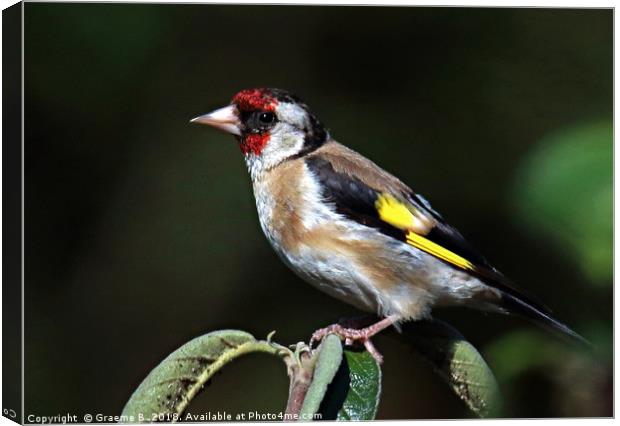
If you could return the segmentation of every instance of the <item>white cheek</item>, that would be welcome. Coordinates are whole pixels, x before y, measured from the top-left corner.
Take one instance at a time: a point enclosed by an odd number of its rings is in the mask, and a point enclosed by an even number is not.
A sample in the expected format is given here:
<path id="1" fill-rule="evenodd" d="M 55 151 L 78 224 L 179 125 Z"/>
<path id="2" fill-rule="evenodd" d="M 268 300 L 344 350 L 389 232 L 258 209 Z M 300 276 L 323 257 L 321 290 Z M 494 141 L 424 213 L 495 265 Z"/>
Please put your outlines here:
<path id="1" fill-rule="evenodd" d="M 299 135 L 295 134 L 286 133 L 282 136 L 281 140 L 281 144 L 283 149 L 298 148 L 300 144 L 300 139 Z"/>
<path id="2" fill-rule="evenodd" d="M 308 127 L 308 116 L 305 110 L 297 105 L 289 103 L 282 103 L 278 105 L 277 112 L 278 116 L 281 121 L 289 123 L 295 127 L 299 129 L 303 129 Z"/>
<path id="3" fill-rule="evenodd" d="M 259 156 L 250 153 L 245 156 L 246 163 L 253 178 L 255 178 L 263 172 L 272 168 L 286 159 L 295 155 L 303 148 L 305 136 L 303 129 L 308 128 L 308 116 L 305 110 L 294 104 L 282 103 L 278 105 L 277 112 L 279 122 L 270 130 L 271 134 L 269 140 Z"/>
<path id="4" fill-rule="evenodd" d="M 280 123 L 273 129 L 269 140 L 265 146 L 260 156 L 260 166 L 266 169 L 272 168 L 286 159 L 296 154 L 302 149 L 304 142 L 304 134 L 297 129 L 287 124 Z"/>

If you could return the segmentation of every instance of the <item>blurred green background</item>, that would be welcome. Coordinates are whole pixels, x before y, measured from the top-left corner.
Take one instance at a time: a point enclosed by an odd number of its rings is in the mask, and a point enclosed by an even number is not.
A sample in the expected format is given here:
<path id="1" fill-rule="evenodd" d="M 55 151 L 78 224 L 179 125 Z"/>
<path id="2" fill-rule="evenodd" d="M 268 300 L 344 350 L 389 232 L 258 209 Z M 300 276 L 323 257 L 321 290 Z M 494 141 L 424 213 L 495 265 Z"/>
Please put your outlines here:
<path id="1" fill-rule="evenodd" d="M 506 417 L 612 416 L 612 10 L 189 5 L 25 3 L 26 306 L 26 414 L 91 413 L 117 414 L 147 372 L 172 351 L 196 335 L 223 328 L 242 328 L 262 338 L 275 328 L 277 341 L 286 344 L 308 339 L 314 329 L 358 312 L 304 284 L 277 259 L 259 229 L 249 178 L 233 138 L 187 122 L 190 118 L 223 105 L 240 89 L 259 86 L 287 88 L 305 99 L 337 139 L 376 161 L 423 194 L 505 274 L 544 300 L 560 318 L 595 343 L 593 354 L 585 354 L 524 320 L 460 309 L 436 310 L 436 316 L 453 324 L 481 351 L 496 374 L 506 401 Z M 388 335 L 374 341 L 385 357 L 383 396 L 379 413 L 381 419 L 469 417 L 465 408 L 413 350 Z M 210 410 L 278 412 L 286 405 L 287 375 L 277 359 L 252 355 L 228 367 L 190 408 L 194 413 Z"/>

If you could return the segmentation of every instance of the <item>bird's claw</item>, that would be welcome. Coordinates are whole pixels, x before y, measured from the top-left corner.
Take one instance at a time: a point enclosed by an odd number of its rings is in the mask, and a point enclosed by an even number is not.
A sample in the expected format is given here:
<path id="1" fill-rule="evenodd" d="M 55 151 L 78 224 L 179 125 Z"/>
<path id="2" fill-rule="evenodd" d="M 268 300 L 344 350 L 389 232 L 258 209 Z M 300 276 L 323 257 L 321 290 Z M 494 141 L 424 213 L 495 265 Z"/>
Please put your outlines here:
<path id="1" fill-rule="evenodd" d="M 378 364 L 382 364 L 383 360 L 382 356 L 372 343 L 371 338 L 376 332 L 372 327 L 368 327 L 361 329 L 348 328 L 344 327 L 339 324 L 333 324 L 327 327 L 322 328 L 314 332 L 310 340 L 309 348 L 312 348 L 314 344 L 321 341 L 329 334 L 333 334 L 337 336 L 343 341 L 346 346 L 351 346 L 358 342 L 363 344 L 367 351 L 371 354 Z"/>

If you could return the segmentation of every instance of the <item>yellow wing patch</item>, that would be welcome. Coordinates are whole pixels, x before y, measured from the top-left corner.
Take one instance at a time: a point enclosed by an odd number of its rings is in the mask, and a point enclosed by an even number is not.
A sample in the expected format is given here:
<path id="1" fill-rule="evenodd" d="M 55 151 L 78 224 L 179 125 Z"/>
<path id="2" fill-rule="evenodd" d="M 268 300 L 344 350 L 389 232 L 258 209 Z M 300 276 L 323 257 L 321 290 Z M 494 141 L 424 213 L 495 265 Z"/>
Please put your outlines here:
<path id="1" fill-rule="evenodd" d="M 472 270 L 474 269 L 474 265 L 466 259 L 441 246 L 411 231 L 407 233 L 406 238 L 407 243 L 436 257 L 463 269 Z"/>
<path id="2" fill-rule="evenodd" d="M 412 212 L 402 203 L 395 198 L 388 194 L 380 194 L 375 204 L 375 206 L 381 219 L 382 220 L 392 225 L 402 229 L 407 229 L 411 227 L 414 222 L 415 218 Z"/>
<path id="3" fill-rule="evenodd" d="M 416 210 L 413 206 L 405 204 L 389 194 L 383 193 L 378 196 L 375 206 L 379 214 L 380 219 L 400 229 L 405 229 L 414 231 L 422 235 L 426 235 L 432 229 L 433 225 L 432 221 Z"/>
<path id="4" fill-rule="evenodd" d="M 375 205 L 379 215 L 380 219 L 400 229 L 409 231 L 406 235 L 406 242 L 411 245 L 432 255 L 442 260 L 452 264 L 460 268 L 470 270 L 474 270 L 474 265 L 466 259 L 422 236 L 427 235 L 434 226 L 432 219 L 428 218 L 416 210 L 414 206 L 405 204 L 389 194 L 384 193 L 379 195 Z"/>

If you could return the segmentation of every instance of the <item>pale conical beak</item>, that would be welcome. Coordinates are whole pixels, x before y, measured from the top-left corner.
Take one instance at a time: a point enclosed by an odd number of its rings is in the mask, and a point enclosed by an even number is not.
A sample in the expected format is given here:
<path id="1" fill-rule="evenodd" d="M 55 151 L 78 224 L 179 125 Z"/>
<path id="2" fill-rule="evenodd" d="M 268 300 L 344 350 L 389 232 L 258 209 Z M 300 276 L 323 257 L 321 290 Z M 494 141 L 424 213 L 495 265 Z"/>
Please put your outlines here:
<path id="1" fill-rule="evenodd" d="M 192 123 L 205 124 L 224 131 L 231 134 L 239 136 L 241 133 L 240 129 L 241 125 L 238 115 L 237 109 L 233 104 L 226 107 L 218 109 L 210 113 L 193 118 L 190 122 Z"/>

